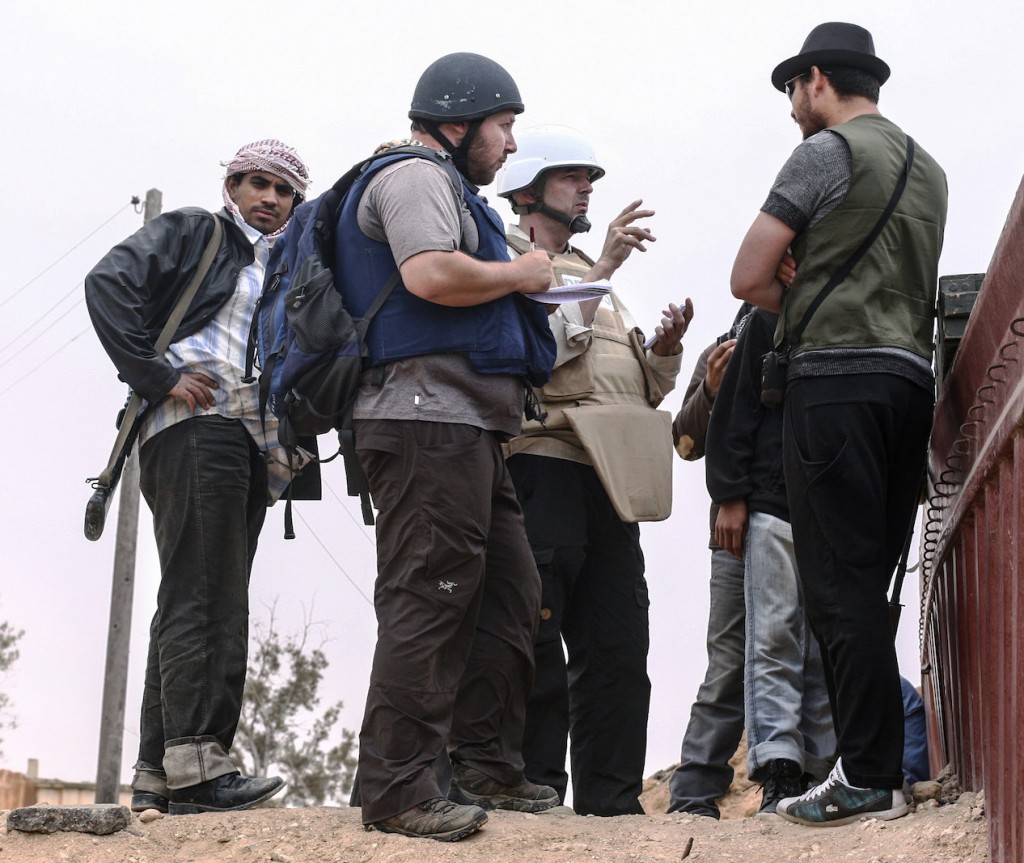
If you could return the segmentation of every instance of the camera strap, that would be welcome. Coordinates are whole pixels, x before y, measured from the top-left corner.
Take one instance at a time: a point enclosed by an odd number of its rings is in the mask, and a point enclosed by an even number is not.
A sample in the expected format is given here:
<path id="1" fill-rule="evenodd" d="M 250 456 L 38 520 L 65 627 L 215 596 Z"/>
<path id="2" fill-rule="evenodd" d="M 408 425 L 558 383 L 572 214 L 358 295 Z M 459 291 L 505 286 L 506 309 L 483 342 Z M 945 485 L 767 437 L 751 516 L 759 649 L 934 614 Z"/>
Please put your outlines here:
<path id="1" fill-rule="evenodd" d="M 882 231 L 896 207 L 904 191 L 913 164 L 915 145 L 914 139 L 907 135 L 906 144 L 906 156 L 905 167 L 898 180 L 889 202 L 874 227 L 853 254 L 825 285 L 808 307 L 791 337 L 787 336 L 781 345 L 782 353 L 788 356 L 792 347 L 798 344 L 806 328 L 814 314 L 827 297 L 850 273 L 854 267 L 866 253 Z"/>

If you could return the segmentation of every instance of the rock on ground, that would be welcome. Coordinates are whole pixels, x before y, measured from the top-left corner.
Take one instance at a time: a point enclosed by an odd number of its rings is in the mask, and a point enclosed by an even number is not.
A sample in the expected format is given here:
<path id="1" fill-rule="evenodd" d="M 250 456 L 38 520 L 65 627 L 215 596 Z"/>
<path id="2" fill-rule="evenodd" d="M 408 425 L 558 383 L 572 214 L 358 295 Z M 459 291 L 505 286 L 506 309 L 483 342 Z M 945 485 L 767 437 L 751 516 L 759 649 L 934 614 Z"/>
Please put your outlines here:
<path id="1" fill-rule="evenodd" d="M 106 835 L 122 830 L 131 822 L 131 812 L 127 807 L 114 804 L 95 804 L 93 805 L 64 806 L 37 805 L 11 810 L 7 816 L 6 822 L 8 830 L 36 833 L 79 832 Z"/>

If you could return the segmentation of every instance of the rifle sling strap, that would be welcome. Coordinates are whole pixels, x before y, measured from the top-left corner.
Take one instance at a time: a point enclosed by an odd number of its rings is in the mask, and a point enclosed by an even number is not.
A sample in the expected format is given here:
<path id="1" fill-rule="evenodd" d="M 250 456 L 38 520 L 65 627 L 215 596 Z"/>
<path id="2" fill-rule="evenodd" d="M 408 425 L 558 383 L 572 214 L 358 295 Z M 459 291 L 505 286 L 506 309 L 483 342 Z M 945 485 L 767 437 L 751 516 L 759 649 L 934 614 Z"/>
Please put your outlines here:
<path id="1" fill-rule="evenodd" d="M 209 271 L 221 243 L 223 229 L 221 221 L 216 215 L 212 215 L 214 224 L 212 235 L 204 251 L 194 275 L 179 298 L 155 343 L 154 350 L 157 355 L 161 355 L 166 350 L 185 315 L 201 284 Z M 118 433 L 107 465 L 98 478 L 97 485 L 109 488 L 112 480 L 114 469 L 120 453 L 125 446 L 141 413 L 144 400 L 133 390 L 118 427 Z"/>

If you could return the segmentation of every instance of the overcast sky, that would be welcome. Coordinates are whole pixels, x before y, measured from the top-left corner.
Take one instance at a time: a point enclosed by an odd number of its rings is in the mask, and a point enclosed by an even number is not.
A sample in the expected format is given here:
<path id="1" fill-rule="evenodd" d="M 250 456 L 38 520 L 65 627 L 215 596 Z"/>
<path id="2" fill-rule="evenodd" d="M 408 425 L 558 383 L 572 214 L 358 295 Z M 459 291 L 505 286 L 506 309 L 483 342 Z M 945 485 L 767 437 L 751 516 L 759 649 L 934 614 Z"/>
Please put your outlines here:
<path id="1" fill-rule="evenodd" d="M 596 229 L 579 244 L 596 254 L 607 222 L 634 197 L 657 211 L 651 226 L 659 241 L 622 267 L 613 282 L 648 333 L 665 304 L 692 297 L 695 307 L 678 388 L 662 406 L 675 414 L 699 351 L 728 327 L 737 305 L 727 290 L 732 260 L 777 171 L 800 138 L 785 99 L 768 82 L 773 66 L 798 52 L 810 28 L 826 20 L 852 20 L 872 30 L 878 54 L 893 68 L 879 107 L 933 155 L 948 173 L 950 207 L 940 274 L 984 272 L 1024 170 L 1024 113 L 1020 109 L 1019 61 L 1024 18 L 1021 0 L 882 0 L 755 3 L 618 2 L 418 3 L 381 0 L 373 4 L 180 2 L 168 4 L 60 1 L 6 5 L 0 110 L 5 195 L 0 220 L 6 251 L 0 283 L 0 394 L 6 415 L 0 438 L 7 459 L 3 500 L 0 618 L 25 631 L 19 661 L 0 683 L 20 727 L 4 730 L 0 767 L 21 771 L 37 757 L 41 775 L 75 782 L 95 778 L 115 530 L 91 544 L 81 534 L 87 484 L 106 463 L 124 390 L 90 328 L 82 297 L 81 279 L 108 248 L 142 225 L 129 199 L 160 188 L 165 210 L 190 205 L 220 207 L 221 162 L 248 141 L 277 136 L 301 151 L 319 193 L 379 142 L 407 134 L 406 112 L 419 72 L 443 53 L 468 50 L 494 57 L 517 79 L 527 108 L 518 126 L 565 123 L 589 136 L 608 175 L 596 185 L 590 214 Z M 318 622 L 329 660 L 323 700 L 344 699 L 343 725 L 356 729 L 360 721 L 376 628 L 370 598 L 375 572 L 373 540 L 345 492 L 341 465 L 330 465 L 324 501 L 297 505 L 296 541 L 282 541 L 282 507 L 270 510 L 252 577 L 252 619 L 265 621 L 274 603 L 282 630 L 296 631 L 306 616 Z M 653 691 L 647 773 L 674 764 L 704 663 L 708 572 L 708 503 L 702 462 L 674 464 L 674 513 L 668 521 L 642 527 L 651 597 Z M 159 574 L 148 513 L 142 504 L 122 777 L 127 781 L 135 758 L 146 636 Z M 904 675 L 919 682 L 917 580 L 909 577 L 899 647 Z"/>

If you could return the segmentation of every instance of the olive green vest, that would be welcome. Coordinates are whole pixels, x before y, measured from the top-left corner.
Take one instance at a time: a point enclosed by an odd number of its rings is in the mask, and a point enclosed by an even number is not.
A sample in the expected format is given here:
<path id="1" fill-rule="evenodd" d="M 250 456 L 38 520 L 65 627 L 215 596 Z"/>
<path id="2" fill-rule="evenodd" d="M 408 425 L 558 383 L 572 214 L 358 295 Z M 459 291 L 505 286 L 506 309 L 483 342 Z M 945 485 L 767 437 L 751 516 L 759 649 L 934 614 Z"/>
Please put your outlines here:
<path id="1" fill-rule="evenodd" d="M 938 263 L 946 216 L 947 194 L 945 175 L 932 157 L 918 145 L 906 187 L 885 228 L 845 280 L 827 297 L 811 319 L 792 355 L 823 348 L 902 348 L 931 360 Z M 797 328 L 805 310 L 829 279 L 846 262 L 875 225 L 889 201 L 906 163 L 906 135 L 894 124 L 880 115 L 863 115 L 829 129 L 846 139 L 852 154 L 852 174 L 849 191 L 842 204 L 796 238 L 791 249 L 797 262 L 797 277 L 785 295 L 776 338 L 778 344 Z"/>

